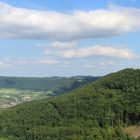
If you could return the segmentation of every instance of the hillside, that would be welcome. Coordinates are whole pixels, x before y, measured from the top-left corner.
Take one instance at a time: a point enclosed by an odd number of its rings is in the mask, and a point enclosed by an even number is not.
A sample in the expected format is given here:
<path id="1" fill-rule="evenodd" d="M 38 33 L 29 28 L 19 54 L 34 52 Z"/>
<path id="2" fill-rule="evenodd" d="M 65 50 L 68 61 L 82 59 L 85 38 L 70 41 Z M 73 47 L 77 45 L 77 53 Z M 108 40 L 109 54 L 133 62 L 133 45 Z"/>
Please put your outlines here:
<path id="1" fill-rule="evenodd" d="M 78 89 L 67 94 L 62 95 L 51 99 L 46 99 L 38 101 L 34 101 L 25 103 L 1 112 L 0 115 L 0 136 L 3 138 L 8 138 L 8 140 L 72 140 L 135 140 L 132 137 L 122 131 L 123 129 L 133 125 L 140 125 L 140 69 L 126 69 L 115 73 L 110 74 L 98 80 Z"/>
<path id="2" fill-rule="evenodd" d="M 0 79 L 0 88 L 12 88 L 22 90 L 27 90 L 42 91 L 46 91 L 50 90 L 54 92 L 56 93 L 54 94 L 58 94 L 71 89 L 76 88 L 79 86 L 86 84 L 99 78 L 99 77 L 86 76 L 82 76 L 64 77 L 56 77 L 58 76 L 50 77 L 5 77 L 1 76 Z"/>

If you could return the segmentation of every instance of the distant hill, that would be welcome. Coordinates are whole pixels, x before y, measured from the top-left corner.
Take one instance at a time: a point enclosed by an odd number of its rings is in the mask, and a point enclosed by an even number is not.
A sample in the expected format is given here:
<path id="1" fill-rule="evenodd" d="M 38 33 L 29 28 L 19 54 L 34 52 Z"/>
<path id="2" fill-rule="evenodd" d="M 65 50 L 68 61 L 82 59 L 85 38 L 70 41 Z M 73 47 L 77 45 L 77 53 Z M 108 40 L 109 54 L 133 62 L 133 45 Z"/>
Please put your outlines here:
<path id="1" fill-rule="evenodd" d="M 140 69 L 126 69 L 115 73 L 113 73 L 103 77 L 100 79 L 87 85 L 66 94 L 49 99 L 42 100 L 29 102 L 27 103 L 21 104 L 13 108 L 8 109 L 0 113 L 0 136 L 9 140 L 135 140 L 132 137 L 124 133 L 123 129 L 129 126 L 138 125 L 140 124 Z M 140 140 L 138 137 L 137 140 Z"/>
<path id="2" fill-rule="evenodd" d="M 89 83 L 98 79 L 99 77 L 86 76 L 82 76 L 64 77 L 47 77 L 43 78 L 37 77 L 6 77 L 0 76 L 0 88 L 12 88 L 22 90 L 26 90 L 43 91 L 51 91 L 55 93 L 56 94 L 60 94 L 64 92 L 69 91 L 78 87 Z"/>
<path id="3" fill-rule="evenodd" d="M 76 76 L 72 77 L 47 77 L 43 78 L 31 77 L 0 77 L 0 109 L 3 108 L 8 108 L 27 101 L 36 100 L 42 99 L 54 96 L 65 93 L 68 91 L 74 90 L 76 88 L 80 87 L 96 80 L 101 77 L 83 76 Z"/>

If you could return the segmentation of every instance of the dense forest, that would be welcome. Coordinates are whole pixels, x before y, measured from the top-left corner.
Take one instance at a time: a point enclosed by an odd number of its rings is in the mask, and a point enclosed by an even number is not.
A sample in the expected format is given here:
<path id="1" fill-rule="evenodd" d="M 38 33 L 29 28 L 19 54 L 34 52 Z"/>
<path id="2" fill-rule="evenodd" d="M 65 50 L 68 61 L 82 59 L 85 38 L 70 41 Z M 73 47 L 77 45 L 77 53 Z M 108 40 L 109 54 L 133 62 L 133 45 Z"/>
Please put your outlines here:
<path id="1" fill-rule="evenodd" d="M 124 129 L 130 126 L 140 125 L 140 69 L 126 69 L 115 73 L 113 73 L 103 77 L 98 80 L 80 88 L 66 94 L 55 97 L 54 98 L 35 101 L 28 102 L 6 110 L 0 112 L 0 137 L 4 140 L 135 140 L 139 140 L 140 138 L 132 138 L 128 133 L 124 133 Z"/>

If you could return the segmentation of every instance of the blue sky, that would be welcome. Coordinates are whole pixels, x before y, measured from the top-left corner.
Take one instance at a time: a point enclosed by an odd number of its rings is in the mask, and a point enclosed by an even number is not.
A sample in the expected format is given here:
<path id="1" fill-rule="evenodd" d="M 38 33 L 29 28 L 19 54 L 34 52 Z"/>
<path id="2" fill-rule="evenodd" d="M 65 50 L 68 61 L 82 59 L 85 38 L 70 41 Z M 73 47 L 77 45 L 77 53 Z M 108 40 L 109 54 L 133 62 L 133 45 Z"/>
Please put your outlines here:
<path id="1" fill-rule="evenodd" d="M 0 0 L 0 75 L 9 76 L 55 76 L 53 75 L 62 76 L 85 75 L 102 75 L 122 69 L 130 67 L 135 68 L 140 68 L 140 43 L 139 39 L 140 35 L 140 0 L 79 0 L 52 0 L 54 1 L 46 0 L 21 0 L 23 1 L 15 0 Z"/>

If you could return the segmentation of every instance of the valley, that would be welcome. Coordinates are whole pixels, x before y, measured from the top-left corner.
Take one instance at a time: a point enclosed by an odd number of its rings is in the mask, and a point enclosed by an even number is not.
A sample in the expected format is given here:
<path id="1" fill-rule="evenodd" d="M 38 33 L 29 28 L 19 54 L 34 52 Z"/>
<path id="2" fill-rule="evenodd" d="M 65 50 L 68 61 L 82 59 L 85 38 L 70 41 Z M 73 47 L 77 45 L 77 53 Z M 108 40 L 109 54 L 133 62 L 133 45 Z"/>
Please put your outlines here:
<path id="1" fill-rule="evenodd" d="M 64 93 L 75 89 L 81 86 L 88 84 L 89 82 L 97 80 L 100 77 L 84 76 L 77 76 L 73 77 L 53 77 L 39 78 L 33 77 L 35 78 L 21 77 L 0 77 L 0 109 L 9 108 L 28 101 L 44 99 L 59 95 L 60 94 L 64 94 Z"/>

